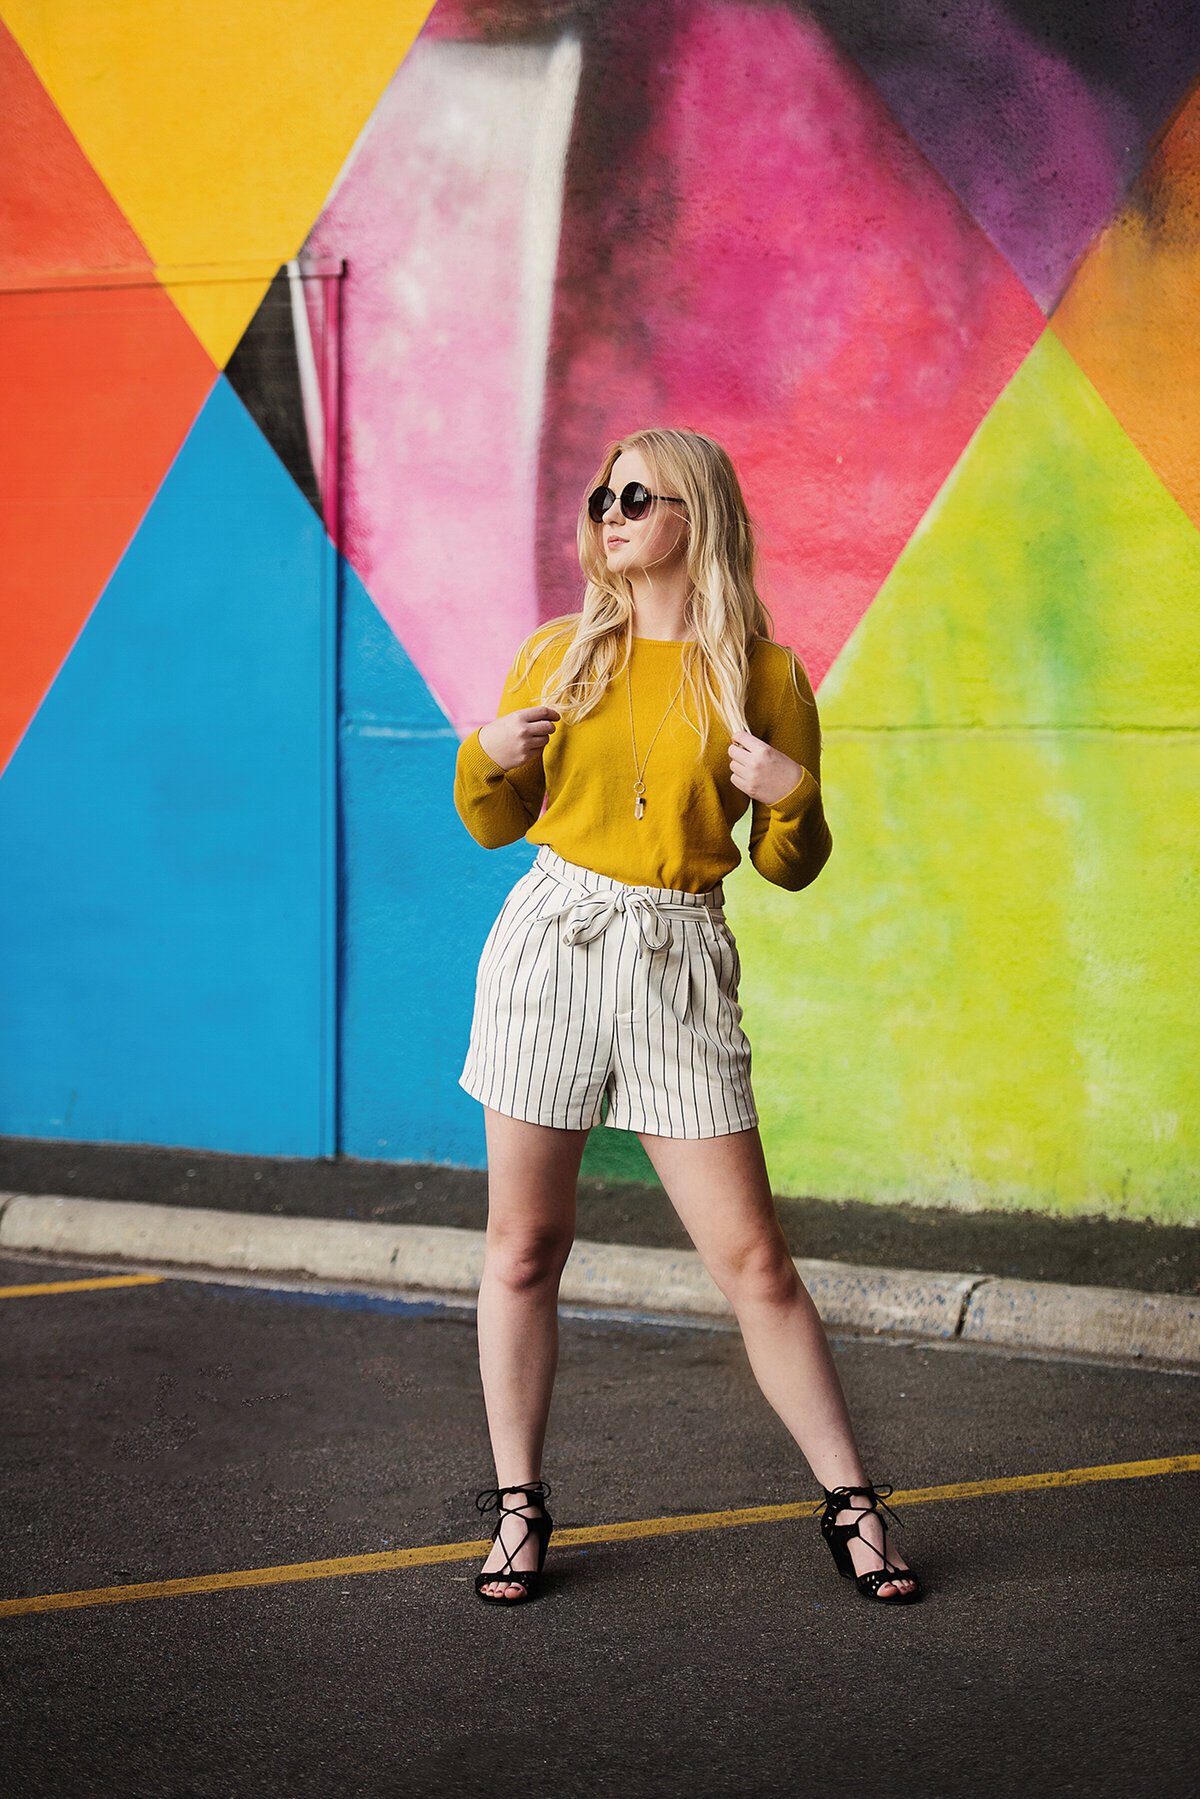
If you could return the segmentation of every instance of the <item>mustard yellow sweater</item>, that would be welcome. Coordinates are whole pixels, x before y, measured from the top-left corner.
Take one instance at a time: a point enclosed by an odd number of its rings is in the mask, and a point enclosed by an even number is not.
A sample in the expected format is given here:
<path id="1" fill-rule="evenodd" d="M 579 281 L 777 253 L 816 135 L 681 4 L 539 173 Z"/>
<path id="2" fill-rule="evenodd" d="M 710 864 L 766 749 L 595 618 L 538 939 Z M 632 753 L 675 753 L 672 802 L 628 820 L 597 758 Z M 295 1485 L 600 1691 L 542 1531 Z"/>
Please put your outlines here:
<path id="1" fill-rule="evenodd" d="M 457 810 L 472 835 L 488 849 L 525 837 L 530 843 L 548 845 L 565 860 L 627 883 L 696 892 L 711 888 L 742 860 L 730 828 L 752 802 L 730 781 L 729 734 L 714 715 L 704 753 L 697 758 L 698 733 L 686 722 L 678 699 L 649 748 L 682 674 L 681 643 L 635 637 L 629 669 L 639 759 L 644 762 L 645 810 L 638 820 L 634 810 L 635 769 L 625 675 L 617 677 L 594 710 L 576 724 L 559 720 L 544 752 L 520 768 L 504 771 L 485 753 L 476 730 L 459 747 L 454 795 Z M 750 731 L 801 764 L 804 772 L 794 788 L 772 806 L 754 801 L 749 847 L 752 863 L 767 880 L 788 890 L 800 890 L 814 880 L 830 855 L 832 843 L 819 792 L 819 721 L 808 680 L 789 648 L 761 639 L 752 647 L 746 710 Z M 529 672 L 519 679 L 516 659 L 503 688 L 497 716 L 542 703 L 543 686 L 558 650 L 531 657 Z M 546 631 L 545 626 L 531 639 L 535 652 Z"/>

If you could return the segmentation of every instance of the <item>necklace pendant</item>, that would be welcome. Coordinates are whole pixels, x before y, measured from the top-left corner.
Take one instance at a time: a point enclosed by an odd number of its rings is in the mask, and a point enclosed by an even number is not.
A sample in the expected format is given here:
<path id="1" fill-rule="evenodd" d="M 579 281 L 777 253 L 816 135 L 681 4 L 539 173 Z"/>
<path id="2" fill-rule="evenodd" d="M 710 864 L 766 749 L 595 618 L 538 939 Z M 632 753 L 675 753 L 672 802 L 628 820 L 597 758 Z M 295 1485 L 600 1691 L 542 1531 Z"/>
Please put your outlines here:
<path id="1" fill-rule="evenodd" d="M 643 798 L 639 795 L 635 798 L 634 811 L 635 819 L 640 820 L 643 816 L 645 807 Z"/>

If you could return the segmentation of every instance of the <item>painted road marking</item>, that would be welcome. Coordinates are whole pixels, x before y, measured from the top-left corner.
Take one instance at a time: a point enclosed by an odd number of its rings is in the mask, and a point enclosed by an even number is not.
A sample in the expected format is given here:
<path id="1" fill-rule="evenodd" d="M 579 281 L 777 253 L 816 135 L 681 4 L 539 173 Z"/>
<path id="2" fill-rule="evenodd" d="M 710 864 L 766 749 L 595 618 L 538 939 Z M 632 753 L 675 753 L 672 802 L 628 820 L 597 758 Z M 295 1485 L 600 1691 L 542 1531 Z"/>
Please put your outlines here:
<path id="1" fill-rule="evenodd" d="M 474 1559 L 491 1547 L 489 1539 L 291 1564 L 0 1601 L 0 1616 L 12 1616 L 240 1588 L 258 1587 Z M 889 1503 L 896 1506 L 966 1499 L 1005 1493 L 1062 1488 L 1113 1480 L 1130 1480 L 1175 1473 L 1200 1472 L 1200 1454 L 1195 1454 L 1018 1476 L 895 1492 Z M 651 1537 L 816 1516 L 820 1502 L 778 1505 L 555 1530 L 552 1545 L 557 1548 L 608 1541 Z"/>
<path id="2" fill-rule="evenodd" d="M 0 1287 L 0 1299 L 39 1296 L 110 1288 L 127 1287 L 154 1284 L 162 1284 L 164 1277 L 153 1274 L 132 1275 L 59 1282 L 50 1282 L 4 1287 Z"/>

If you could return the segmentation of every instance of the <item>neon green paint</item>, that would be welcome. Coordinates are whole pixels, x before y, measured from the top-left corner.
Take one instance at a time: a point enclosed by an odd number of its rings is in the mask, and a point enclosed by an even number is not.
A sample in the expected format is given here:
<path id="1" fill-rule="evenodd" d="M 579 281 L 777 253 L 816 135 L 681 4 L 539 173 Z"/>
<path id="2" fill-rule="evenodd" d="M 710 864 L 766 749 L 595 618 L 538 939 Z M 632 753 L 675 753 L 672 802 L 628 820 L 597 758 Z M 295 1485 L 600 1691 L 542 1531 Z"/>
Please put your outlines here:
<path id="1" fill-rule="evenodd" d="M 741 869 L 727 883 L 730 914 L 743 949 L 743 990 L 765 1141 L 777 1192 L 1200 1220 L 1200 1054 L 1193 1013 L 1200 956 L 1200 537 L 1054 337 L 1045 335 L 994 407 L 821 690 L 825 793 L 836 849 L 820 880 L 801 896 L 782 893 Z"/>

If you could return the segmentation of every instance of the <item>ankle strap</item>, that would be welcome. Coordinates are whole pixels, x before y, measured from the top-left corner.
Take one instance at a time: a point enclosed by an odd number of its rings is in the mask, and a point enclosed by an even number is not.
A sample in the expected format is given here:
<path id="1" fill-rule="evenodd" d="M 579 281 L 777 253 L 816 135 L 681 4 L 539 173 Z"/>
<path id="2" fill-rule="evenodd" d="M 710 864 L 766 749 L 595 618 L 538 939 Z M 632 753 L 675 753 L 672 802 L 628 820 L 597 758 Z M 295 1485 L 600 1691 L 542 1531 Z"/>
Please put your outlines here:
<path id="1" fill-rule="evenodd" d="M 883 1510 L 898 1525 L 899 1521 L 894 1512 L 885 1502 L 894 1493 L 894 1487 L 888 1483 L 877 1487 L 873 1485 L 858 1487 L 837 1487 L 831 1491 L 823 1488 L 826 1509 L 866 1511 Z M 860 1508 L 851 1506 L 846 1502 L 860 1496 L 868 1499 L 869 1505 Z"/>
<path id="2" fill-rule="evenodd" d="M 503 1502 L 504 1495 L 514 1493 L 522 1494 L 528 1503 L 539 1503 L 550 1496 L 552 1490 L 549 1483 L 540 1480 L 526 1485 L 498 1487 L 484 1490 L 476 1494 L 475 1501 L 477 1509 L 483 1514 L 491 1510 L 502 1511 L 511 1511 L 519 1508 L 513 1507 L 504 1507 Z"/>

